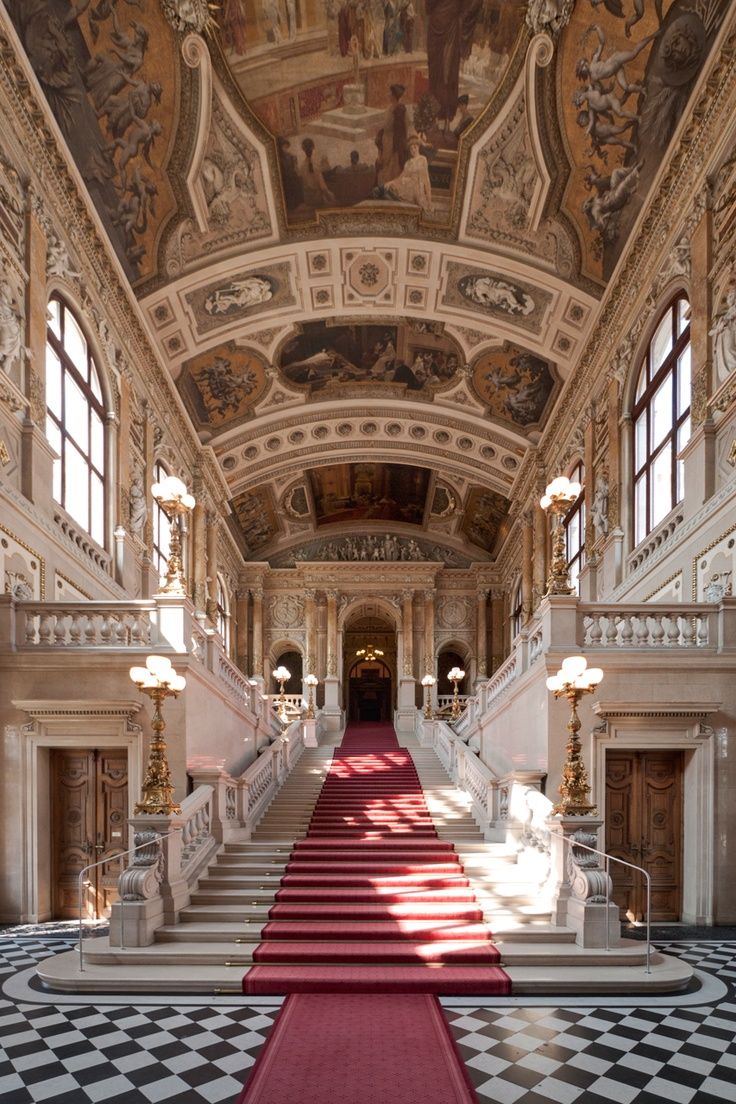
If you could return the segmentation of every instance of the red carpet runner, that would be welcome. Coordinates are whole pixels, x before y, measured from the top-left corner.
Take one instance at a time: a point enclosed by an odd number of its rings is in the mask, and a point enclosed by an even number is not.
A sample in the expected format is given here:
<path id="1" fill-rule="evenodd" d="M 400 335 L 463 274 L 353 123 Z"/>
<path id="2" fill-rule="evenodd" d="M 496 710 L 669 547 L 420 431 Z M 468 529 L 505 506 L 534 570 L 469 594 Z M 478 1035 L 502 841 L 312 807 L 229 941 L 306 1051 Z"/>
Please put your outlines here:
<path id="1" fill-rule="evenodd" d="M 245 994 L 305 994 L 288 998 L 240 1104 L 284 1104 L 293 1099 L 322 1101 L 329 1096 L 344 1102 L 420 1100 L 427 1104 L 473 1100 L 436 1000 L 419 995 L 503 995 L 510 992 L 510 978 L 498 965 L 499 957 L 453 845 L 437 837 L 410 754 L 399 747 L 391 725 L 350 725 L 334 757 L 311 820 L 307 837 L 296 842 L 251 967 L 242 981 Z M 312 1044 L 322 1056 L 315 1067 L 315 1096 L 305 1096 L 304 1066 L 290 1052 L 300 1053 L 311 1023 L 318 1034 Z M 401 1071 L 409 1071 L 421 1089 L 403 1093 L 391 1088 Z M 425 1077 L 435 1055 L 446 1073 Z M 386 1092 L 375 1091 L 386 1068 Z M 356 1080 L 357 1070 L 367 1063 L 371 1072 Z M 376 1050 L 367 1041 L 371 1033 L 381 1040 Z M 340 1045 L 324 1021 L 333 1022 Z M 292 1076 L 298 1080 L 298 1091 L 287 1083 Z M 432 1086 L 443 1085 L 438 1096 Z"/>

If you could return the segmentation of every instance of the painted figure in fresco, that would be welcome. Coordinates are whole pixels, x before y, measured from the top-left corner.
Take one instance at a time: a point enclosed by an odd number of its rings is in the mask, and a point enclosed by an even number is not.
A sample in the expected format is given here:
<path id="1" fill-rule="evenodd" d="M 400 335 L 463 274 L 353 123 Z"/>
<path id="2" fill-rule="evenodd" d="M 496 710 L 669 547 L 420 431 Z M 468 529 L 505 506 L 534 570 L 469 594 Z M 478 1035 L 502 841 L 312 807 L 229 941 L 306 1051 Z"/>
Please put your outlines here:
<path id="1" fill-rule="evenodd" d="M 246 276 L 232 281 L 228 284 L 216 289 L 207 296 L 204 303 L 205 309 L 209 315 L 226 314 L 234 310 L 250 307 L 270 300 L 274 294 L 271 283 L 268 279 L 258 276 Z"/>
<path id="2" fill-rule="evenodd" d="M 283 39 L 283 29 L 282 18 L 280 9 L 279 0 L 261 0 L 261 7 L 267 39 L 277 45 L 281 43 Z"/>
<path id="3" fill-rule="evenodd" d="M 403 48 L 406 53 L 412 53 L 414 44 L 414 33 L 416 14 L 412 0 L 404 0 L 399 12 L 399 24 L 402 32 Z"/>
<path id="4" fill-rule="evenodd" d="M 725 309 L 717 318 L 713 327 L 709 332 L 713 340 L 713 353 L 718 383 L 722 383 L 736 368 L 736 284 L 732 284 L 727 291 Z"/>
<path id="5" fill-rule="evenodd" d="M 429 89 L 440 105 L 438 117 L 444 120 L 446 130 L 456 112 L 459 88 L 459 77 L 461 61 L 470 55 L 477 22 L 483 7 L 483 0 L 426 0 L 427 30 L 427 54 Z"/>
<path id="6" fill-rule="evenodd" d="M 407 107 L 401 102 L 406 90 L 402 84 L 392 84 L 390 88 L 391 104 L 386 113 L 383 127 L 377 136 L 376 143 L 380 150 L 378 169 L 378 183 L 382 184 L 399 176 L 409 155 L 408 143 L 409 125 Z"/>
<path id="7" fill-rule="evenodd" d="M 107 125 L 113 138 L 120 140 L 134 121 L 145 119 L 154 103 L 160 105 L 162 94 L 162 85 L 157 81 L 135 81 L 131 88 L 108 97 L 96 112 L 98 118 L 107 117 Z"/>
<path id="8" fill-rule="evenodd" d="M 246 35 L 246 23 L 242 0 L 224 0 L 218 13 L 218 22 L 221 27 L 225 48 L 239 55 L 245 55 L 247 46 Z"/>
<path id="9" fill-rule="evenodd" d="M 495 308 L 512 315 L 518 314 L 525 315 L 531 314 L 535 307 L 534 300 L 519 287 L 499 278 L 485 275 L 463 277 L 458 285 L 462 294 L 481 306 Z"/>
<path id="10" fill-rule="evenodd" d="M 630 37 L 632 27 L 643 18 L 645 6 L 645 0 L 633 0 L 633 15 L 626 20 L 625 27 L 625 31 L 626 37 Z M 591 0 L 591 6 L 596 7 L 603 3 L 608 11 L 620 18 L 624 18 L 625 14 L 621 0 Z M 662 23 L 662 6 L 663 0 L 655 0 L 655 8 L 659 22 Z"/>
<path id="11" fill-rule="evenodd" d="M 643 85 L 628 81 L 625 73 L 624 66 L 634 60 L 656 37 L 656 33 L 650 34 L 627 50 L 615 51 L 606 58 L 602 57 L 607 44 L 605 33 L 600 26 L 595 25 L 590 29 L 596 32 L 599 43 L 590 59 L 584 58 L 579 59 L 576 66 L 576 76 L 591 85 L 599 87 L 605 92 L 604 82 L 613 78 L 627 94 L 644 91 Z"/>
<path id="12" fill-rule="evenodd" d="M 296 156 L 290 152 L 290 143 L 288 139 L 281 137 L 278 140 L 278 153 L 284 197 L 287 209 L 292 210 L 302 205 L 304 201 L 304 189 L 298 169 Z"/>
<path id="13" fill-rule="evenodd" d="M 126 86 L 132 83 L 131 79 L 141 67 L 144 61 L 149 39 L 149 33 L 146 27 L 134 20 L 130 24 L 128 33 L 120 31 L 114 9 L 112 15 L 113 29 L 111 36 L 113 47 L 110 52 L 96 55 L 90 59 L 83 72 L 85 85 L 92 98 L 96 110 L 101 111 L 110 97 L 122 91 Z"/>
<path id="14" fill-rule="evenodd" d="M 301 143 L 304 156 L 298 170 L 303 190 L 305 204 L 311 207 L 321 207 L 327 205 L 334 205 L 335 201 L 334 195 L 326 184 L 322 170 L 315 161 L 315 142 L 307 136 Z"/>
<path id="15" fill-rule="evenodd" d="M 643 162 L 641 161 L 630 166 L 618 166 L 608 176 L 596 175 L 591 171 L 586 175 L 585 182 L 587 187 L 595 190 L 595 194 L 584 201 L 582 208 L 592 228 L 598 230 L 606 237 L 610 237 L 614 230 L 614 216 L 623 209 L 636 191 Z"/>
<path id="16" fill-rule="evenodd" d="M 399 176 L 374 191 L 375 198 L 386 198 L 417 205 L 425 212 L 432 212 L 432 200 L 427 158 L 421 154 L 419 139 L 415 135 L 408 138 L 409 155 Z"/>
<path id="17" fill-rule="evenodd" d="M 384 26 L 382 43 L 384 56 L 389 56 L 399 51 L 403 37 L 400 22 L 399 0 L 385 0 L 383 7 L 384 17 Z"/>
<path id="18" fill-rule="evenodd" d="M 605 117 L 591 111 L 580 111 L 577 116 L 578 125 L 582 127 L 589 137 L 591 150 L 600 157 L 603 161 L 607 161 L 607 153 L 604 146 L 618 146 L 636 152 L 636 144 L 620 136 L 632 128 L 634 124 L 631 120 L 618 124 L 606 121 Z"/>

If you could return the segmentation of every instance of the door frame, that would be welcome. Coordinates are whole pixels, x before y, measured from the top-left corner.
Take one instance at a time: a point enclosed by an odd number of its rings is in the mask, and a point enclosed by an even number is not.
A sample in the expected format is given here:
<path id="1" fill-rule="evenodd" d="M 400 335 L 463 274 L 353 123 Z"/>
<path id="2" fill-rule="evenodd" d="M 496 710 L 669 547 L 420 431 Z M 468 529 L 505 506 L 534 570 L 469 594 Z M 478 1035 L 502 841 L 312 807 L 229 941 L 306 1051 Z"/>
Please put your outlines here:
<path id="1" fill-rule="evenodd" d="M 133 817 L 133 807 L 138 798 L 142 782 L 143 738 L 142 727 L 131 719 L 142 708 L 143 702 L 93 699 L 62 701 L 40 700 L 14 701 L 13 706 L 31 716 L 31 721 L 20 728 L 22 746 L 21 761 L 21 846 L 22 858 L 21 923 L 37 923 L 50 919 L 50 889 L 45 895 L 42 890 L 43 882 L 49 883 L 51 872 L 51 821 L 48 797 L 50 749 L 101 748 L 124 748 L 127 752 L 128 774 L 128 818 Z"/>
<path id="2" fill-rule="evenodd" d="M 718 711 L 721 703 L 609 703 L 598 701 L 592 709 L 604 721 L 593 733 L 592 795 L 605 822 L 606 814 L 606 751 L 615 749 L 648 751 L 683 750 L 682 891 L 682 923 L 710 926 L 713 922 L 715 782 L 713 729 L 703 721 L 705 717 Z"/>

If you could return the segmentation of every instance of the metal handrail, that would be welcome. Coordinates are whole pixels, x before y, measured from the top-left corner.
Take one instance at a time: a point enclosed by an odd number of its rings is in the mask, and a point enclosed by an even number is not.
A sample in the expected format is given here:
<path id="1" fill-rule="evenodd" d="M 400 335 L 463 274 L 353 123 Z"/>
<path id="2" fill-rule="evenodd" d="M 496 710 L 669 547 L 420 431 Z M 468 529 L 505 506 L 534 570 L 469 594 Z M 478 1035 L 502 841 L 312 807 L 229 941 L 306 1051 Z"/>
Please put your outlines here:
<path id="1" fill-rule="evenodd" d="M 78 911 L 79 933 L 79 971 L 84 973 L 83 956 L 83 893 L 84 885 L 90 885 L 89 881 L 82 881 L 85 875 L 94 868 L 131 854 L 142 848 L 150 846 L 151 840 L 135 845 L 135 846 L 112 857 L 99 860 L 82 868 L 78 876 Z M 158 835 L 159 842 L 164 839 L 183 831 L 183 828 L 176 828 L 170 832 Z M 122 931 L 124 902 L 121 897 L 120 903 L 121 907 L 121 946 L 122 944 Z"/>
<path id="2" fill-rule="evenodd" d="M 636 865 L 580 842 L 570 836 L 560 835 L 559 837 L 572 848 L 577 847 L 593 853 L 605 859 L 606 890 L 606 918 L 605 923 L 606 951 L 610 951 L 609 914 L 611 880 L 609 872 L 609 862 L 613 861 L 637 871 L 644 875 L 646 882 L 646 973 L 651 974 L 651 922 L 650 918 L 651 904 L 651 875 L 643 868 Z"/>

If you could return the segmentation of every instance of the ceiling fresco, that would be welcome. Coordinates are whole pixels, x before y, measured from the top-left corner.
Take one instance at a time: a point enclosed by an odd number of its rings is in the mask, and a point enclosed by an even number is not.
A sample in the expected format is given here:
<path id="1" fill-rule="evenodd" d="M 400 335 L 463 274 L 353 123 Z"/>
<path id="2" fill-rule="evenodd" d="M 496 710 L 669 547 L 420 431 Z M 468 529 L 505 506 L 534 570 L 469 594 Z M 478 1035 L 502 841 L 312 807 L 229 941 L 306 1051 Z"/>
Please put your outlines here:
<path id="1" fill-rule="evenodd" d="M 607 279 L 613 271 L 656 174 L 728 7 L 728 0 L 656 0 L 651 4 L 641 0 L 593 0 L 589 3 L 578 2 L 562 38 L 558 65 L 561 116 L 573 166 L 565 203 L 585 244 L 586 267 L 596 276 Z"/>
<path id="2" fill-rule="evenodd" d="M 424 516 L 431 472 L 427 469 L 397 464 L 371 463 L 345 463 L 311 469 L 308 473 L 313 497 L 317 525 L 374 520 L 402 522 L 420 525 Z"/>
<path id="3" fill-rule="evenodd" d="M 510 503 L 507 498 L 484 487 L 477 486 L 470 489 L 465 505 L 461 525 L 461 530 L 468 540 L 488 552 L 492 552 L 506 521 Z"/>
<path id="4" fill-rule="evenodd" d="M 454 341 L 442 333 L 442 326 L 436 334 L 424 324 L 411 324 L 340 325 L 323 322 L 308 322 L 298 326 L 299 332 L 282 346 L 279 356 L 279 368 L 289 383 L 308 388 L 310 394 L 320 391 L 343 390 L 346 384 L 355 386 L 356 394 L 360 393 L 361 385 L 381 383 L 394 385 L 389 390 L 397 394 L 422 391 L 429 394 L 453 381 L 463 361 L 461 351 Z"/>
<path id="5" fill-rule="evenodd" d="M 179 121 L 178 46 L 156 0 L 99 0 L 94 5 L 88 0 L 7 0 L 6 6 L 44 92 L 127 275 L 133 284 L 153 270 L 155 241 L 163 223 L 177 206 L 164 169 Z"/>
<path id="6" fill-rule="evenodd" d="M 250 350 L 242 348 L 232 341 L 218 346 L 185 362 L 176 384 L 197 429 L 225 430 L 243 422 L 252 412 L 255 405 L 263 395 L 268 384 L 263 360 Z"/>
<path id="7" fill-rule="evenodd" d="M 457 150 L 463 135 L 469 136 L 505 73 L 514 48 L 524 29 L 525 3 L 513 0 L 379 0 L 228 0 L 216 13 L 223 49 L 234 77 L 255 115 L 277 140 L 280 183 L 290 223 L 311 219 L 319 209 L 387 203 L 419 206 L 426 220 L 446 223 L 457 181 Z"/>
<path id="8" fill-rule="evenodd" d="M 472 379 L 473 388 L 478 396 L 487 406 L 489 413 L 496 418 L 512 422 L 521 427 L 538 426 L 544 421 L 550 398 L 555 388 L 556 379 L 553 366 L 545 360 L 527 350 L 506 342 L 502 348 L 492 350 L 481 355 L 473 366 Z"/>

